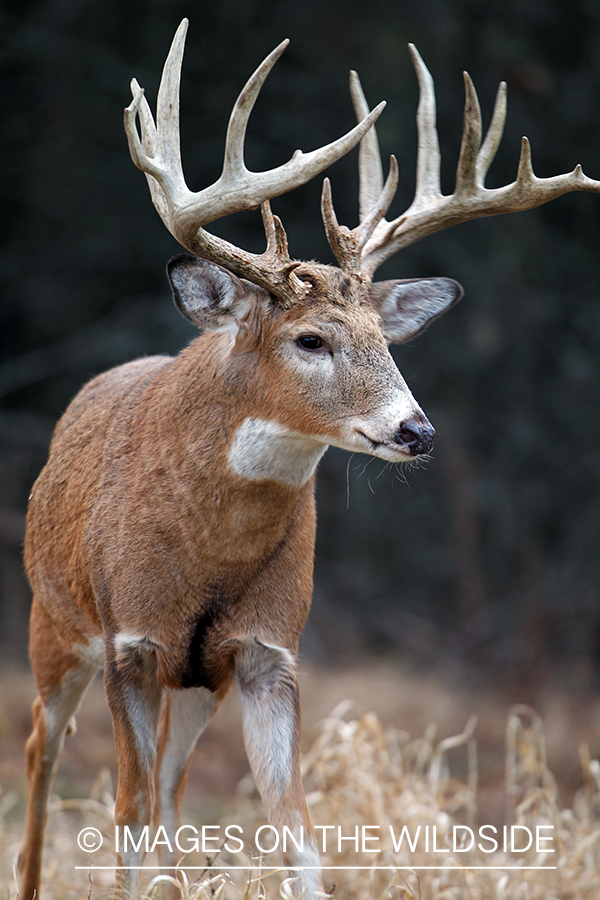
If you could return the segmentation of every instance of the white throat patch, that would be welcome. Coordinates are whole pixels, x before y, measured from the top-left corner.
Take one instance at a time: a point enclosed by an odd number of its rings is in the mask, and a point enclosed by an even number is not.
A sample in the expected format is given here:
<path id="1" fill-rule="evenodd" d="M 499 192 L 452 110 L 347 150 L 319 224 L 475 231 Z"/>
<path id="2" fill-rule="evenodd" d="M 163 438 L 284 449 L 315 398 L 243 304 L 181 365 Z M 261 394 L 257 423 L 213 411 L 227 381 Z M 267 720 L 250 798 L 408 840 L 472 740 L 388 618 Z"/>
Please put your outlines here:
<path id="1" fill-rule="evenodd" d="M 239 475 L 251 481 L 274 480 L 299 488 L 312 476 L 319 461 L 329 446 L 315 439 L 294 431 L 276 421 L 250 417 L 245 419 L 236 432 L 228 454 L 229 465 Z"/>

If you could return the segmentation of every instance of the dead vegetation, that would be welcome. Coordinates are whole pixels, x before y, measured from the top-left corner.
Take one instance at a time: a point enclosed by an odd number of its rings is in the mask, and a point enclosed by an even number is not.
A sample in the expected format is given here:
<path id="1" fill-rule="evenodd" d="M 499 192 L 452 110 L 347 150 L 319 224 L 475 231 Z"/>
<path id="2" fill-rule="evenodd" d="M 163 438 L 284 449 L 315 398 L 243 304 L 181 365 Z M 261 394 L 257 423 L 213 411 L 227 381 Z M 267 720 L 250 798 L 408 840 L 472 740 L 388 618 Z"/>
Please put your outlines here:
<path id="1" fill-rule="evenodd" d="M 433 725 L 421 738 L 411 739 L 405 731 L 384 728 L 374 712 L 356 716 L 350 703 L 342 703 L 320 725 L 316 738 L 303 759 L 303 773 L 313 824 L 333 828 L 317 830 L 327 889 L 348 900 L 395 898 L 399 900 L 586 900 L 600 897 L 600 764 L 581 747 L 583 783 L 569 808 L 561 808 L 556 782 L 548 767 L 542 721 L 530 707 L 514 706 L 506 719 L 505 823 L 488 823 L 477 814 L 477 718 L 472 717 L 461 734 L 437 742 Z M 42 900 L 109 897 L 113 874 L 113 790 L 110 776 L 105 769 L 87 800 L 56 800 L 51 807 Z M 235 821 L 243 831 L 244 851 L 187 856 L 188 869 L 181 886 L 183 900 L 291 897 L 291 880 L 273 864 L 274 856 L 259 853 L 254 839 L 264 820 L 249 776 L 241 782 L 235 805 L 221 816 L 221 828 Z M 16 898 L 16 886 L 9 872 L 22 824 L 10 818 L 18 797 L 7 791 L 0 798 L 0 857 L 4 862 L 0 882 L 0 897 Z M 104 837 L 104 848 L 92 856 L 79 852 L 74 841 L 82 826 L 98 827 Z M 146 898 L 160 897 L 162 877 L 154 869 L 141 873 Z M 155 854 L 148 854 L 143 865 L 157 866 Z M 511 833 L 515 836 L 516 852 L 510 852 Z M 492 835 L 500 845 L 493 851 Z M 89 865 L 108 869 L 74 868 Z"/>

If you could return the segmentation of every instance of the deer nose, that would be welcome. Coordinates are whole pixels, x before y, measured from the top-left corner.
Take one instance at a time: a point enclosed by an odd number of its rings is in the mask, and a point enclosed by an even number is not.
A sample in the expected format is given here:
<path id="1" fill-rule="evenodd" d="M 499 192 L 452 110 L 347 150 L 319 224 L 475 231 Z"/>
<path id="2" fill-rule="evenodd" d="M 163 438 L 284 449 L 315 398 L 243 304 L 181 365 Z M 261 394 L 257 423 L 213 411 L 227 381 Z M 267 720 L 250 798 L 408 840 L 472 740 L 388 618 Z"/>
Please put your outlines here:
<path id="1" fill-rule="evenodd" d="M 430 452 L 433 445 L 435 434 L 435 430 L 428 421 L 422 422 L 413 419 L 409 419 L 403 423 L 394 435 L 395 442 L 406 446 L 410 454 L 414 456 Z"/>

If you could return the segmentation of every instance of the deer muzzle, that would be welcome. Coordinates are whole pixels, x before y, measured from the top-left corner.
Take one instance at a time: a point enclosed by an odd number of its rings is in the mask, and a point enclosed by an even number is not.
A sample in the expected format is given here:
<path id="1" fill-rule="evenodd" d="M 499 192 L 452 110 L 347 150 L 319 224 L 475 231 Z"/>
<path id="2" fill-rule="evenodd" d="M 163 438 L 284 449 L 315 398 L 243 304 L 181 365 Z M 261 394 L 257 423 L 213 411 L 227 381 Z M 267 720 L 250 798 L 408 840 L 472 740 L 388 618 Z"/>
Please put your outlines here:
<path id="1" fill-rule="evenodd" d="M 394 442 L 400 445 L 404 448 L 413 456 L 429 453 L 432 449 L 435 436 L 435 430 L 428 420 L 420 421 L 415 418 L 412 418 L 405 421 L 394 434 Z"/>

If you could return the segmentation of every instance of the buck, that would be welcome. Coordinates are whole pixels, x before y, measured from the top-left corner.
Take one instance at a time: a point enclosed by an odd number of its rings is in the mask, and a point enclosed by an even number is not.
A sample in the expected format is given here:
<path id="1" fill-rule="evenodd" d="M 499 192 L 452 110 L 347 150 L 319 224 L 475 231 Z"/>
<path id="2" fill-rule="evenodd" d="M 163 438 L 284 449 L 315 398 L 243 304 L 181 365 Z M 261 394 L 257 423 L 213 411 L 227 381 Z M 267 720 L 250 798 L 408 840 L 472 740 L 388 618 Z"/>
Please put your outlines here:
<path id="1" fill-rule="evenodd" d="M 26 564 L 33 591 L 30 652 L 40 694 L 33 706 L 33 730 L 26 748 L 30 793 L 25 835 L 17 863 L 21 899 L 38 898 L 48 795 L 63 742 L 90 680 L 103 665 L 119 763 L 115 820 L 136 838 L 154 818 L 174 840 L 189 759 L 198 738 L 235 680 L 240 688 L 246 751 L 271 824 L 294 835 L 283 861 L 296 875 L 297 893 L 313 899 L 323 890 L 318 853 L 305 802 L 299 768 L 300 709 L 296 673 L 297 645 L 311 602 L 315 519 L 313 488 L 316 467 L 329 444 L 401 464 L 431 450 L 434 431 L 391 359 L 387 344 L 412 338 L 460 298 L 463 289 L 449 278 L 371 282 L 377 267 L 399 249 L 437 230 L 479 216 L 531 208 L 571 190 L 600 190 L 581 170 L 541 180 L 534 175 L 525 138 L 515 183 L 488 191 L 484 179 L 500 142 L 505 116 L 505 85 L 500 86 L 488 134 L 482 144 L 480 106 L 468 75 L 463 135 L 454 194 L 441 195 L 433 81 L 415 48 L 410 48 L 420 87 L 416 192 L 410 209 L 391 222 L 384 218 L 396 190 L 397 166 L 393 156 L 385 183 L 373 124 L 383 105 L 370 112 L 355 73 L 350 86 L 359 124 L 340 140 L 265 173 L 250 173 L 244 165 L 243 145 L 248 117 L 265 78 L 287 43 L 282 43 L 258 68 L 239 96 L 229 121 L 222 174 L 215 184 L 195 194 L 186 187 L 179 155 L 179 81 L 187 22 L 183 20 L 168 55 L 158 96 L 156 125 L 138 82 L 124 121 L 133 161 L 145 172 L 154 204 L 168 229 L 191 254 L 170 260 L 168 273 L 177 306 L 203 333 L 175 358 L 151 357 L 126 364 L 93 379 L 76 397 L 57 426 L 47 464 L 33 488 L 28 515 Z M 291 259 L 282 223 L 271 211 L 268 200 L 309 180 L 360 141 L 360 223 L 353 231 L 337 223 L 328 179 L 324 183 L 322 211 L 326 234 L 340 267 Z M 262 205 L 267 250 L 254 255 L 210 234 L 203 227 L 225 214 Z M 130 846 L 117 856 L 116 892 L 119 897 L 135 896 L 140 853 Z M 163 870 L 173 873 L 180 861 L 175 852 L 162 855 Z"/>

